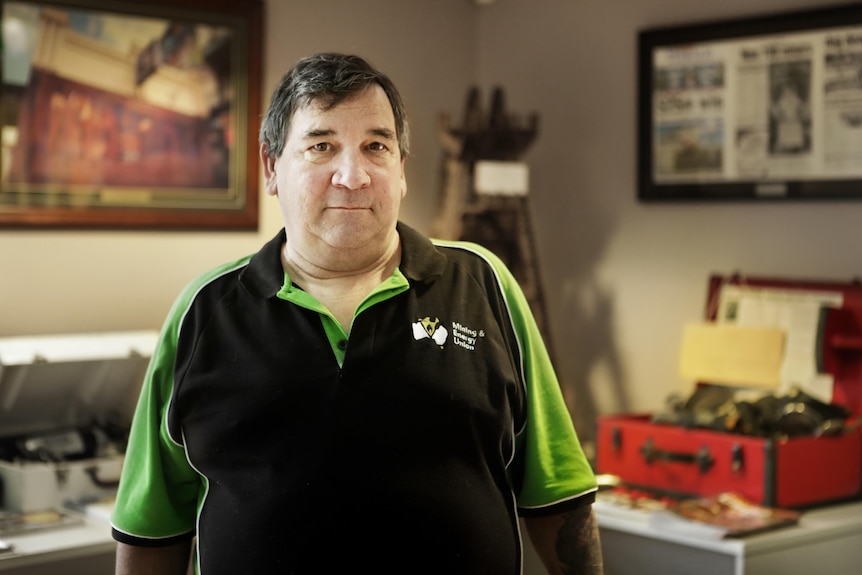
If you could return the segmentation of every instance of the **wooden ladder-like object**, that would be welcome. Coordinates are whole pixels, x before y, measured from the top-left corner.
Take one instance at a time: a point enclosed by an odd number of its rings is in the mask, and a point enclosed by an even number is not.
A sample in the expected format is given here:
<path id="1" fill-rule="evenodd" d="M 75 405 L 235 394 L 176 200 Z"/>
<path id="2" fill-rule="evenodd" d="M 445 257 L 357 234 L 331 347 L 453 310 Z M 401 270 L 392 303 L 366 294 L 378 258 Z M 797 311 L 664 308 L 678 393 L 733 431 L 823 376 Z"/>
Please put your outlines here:
<path id="1" fill-rule="evenodd" d="M 462 228 L 460 239 L 478 243 L 488 248 L 501 258 L 513 273 L 524 293 L 537 322 L 550 355 L 554 357 L 550 327 L 536 241 L 534 234 L 529 200 L 528 196 L 486 196 L 467 208 L 462 217 Z"/>
<path id="2" fill-rule="evenodd" d="M 538 117 L 533 113 L 525 123 L 505 112 L 502 89 L 498 88 L 494 91 L 490 115 L 485 119 L 480 106 L 478 89 L 474 88 L 469 93 L 462 127 L 453 129 L 448 115 L 440 115 L 438 130 L 439 140 L 446 154 L 443 167 L 443 190 L 441 206 L 430 235 L 443 239 L 455 239 L 475 242 L 484 246 L 496 254 L 514 274 L 527 299 L 553 362 L 554 356 L 550 327 L 528 193 L 519 195 L 502 195 L 478 193 L 474 185 L 474 173 L 476 162 L 486 160 L 509 162 L 516 161 L 533 141 L 538 129 Z"/>

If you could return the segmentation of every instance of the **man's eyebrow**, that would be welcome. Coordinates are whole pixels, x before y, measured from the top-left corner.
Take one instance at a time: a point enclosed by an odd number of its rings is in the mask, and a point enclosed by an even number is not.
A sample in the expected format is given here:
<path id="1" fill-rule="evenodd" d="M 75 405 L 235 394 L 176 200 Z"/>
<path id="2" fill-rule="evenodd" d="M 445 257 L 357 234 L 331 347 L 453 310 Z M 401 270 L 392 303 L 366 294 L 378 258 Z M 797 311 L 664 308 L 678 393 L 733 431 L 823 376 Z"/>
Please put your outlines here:
<path id="1" fill-rule="evenodd" d="M 304 134 L 304 138 L 316 138 L 335 135 L 337 133 L 336 130 L 329 128 L 311 128 Z M 386 128 L 373 128 L 367 131 L 371 135 L 390 140 L 394 140 L 396 137 L 394 130 Z"/>
<path id="2" fill-rule="evenodd" d="M 325 136 L 329 136 L 335 134 L 335 130 L 324 128 L 319 129 L 311 129 L 307 131 L 304 135 L 305 138 L 315 138 Z"/>
<path id="3" fill-rule="evenodd" d="M 396 136 L 394 131 L 390 129 L 386 128 L 377 128 L 369 131 L 370 134 L 376 135 L 389 140 L 394 140 Z"/>

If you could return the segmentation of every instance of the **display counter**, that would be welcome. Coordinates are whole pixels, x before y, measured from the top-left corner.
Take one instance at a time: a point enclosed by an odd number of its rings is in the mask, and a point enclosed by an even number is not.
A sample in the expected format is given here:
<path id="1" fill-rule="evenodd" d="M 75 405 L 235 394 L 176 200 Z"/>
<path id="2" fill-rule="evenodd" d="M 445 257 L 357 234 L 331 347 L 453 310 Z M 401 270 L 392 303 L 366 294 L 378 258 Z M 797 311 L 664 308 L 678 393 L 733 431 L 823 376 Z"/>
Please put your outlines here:
<path id="1" fill-rule="evenodd" d="M 12 550 L 0 553 L 0 572 L 4 575 L 56 575 L 60 572 L 64 575 L 113 575 L 114 569 L 116 544 L 111 536 L 109 521 L 101 517 L 83 516 L 81 522 L 75 525 L 47 529 L 3 537 L 3 541 L 12 546 Z"/>
<path id="2" fill-rule="evenodd" d="M 651 574 L 676 575 L 772 575 L 779 573 L 783 575 L 857 575 L 862 573 L 862 502 L 830 505 L 804 511 L 796 525 L 739 538 L 717 538 L 705 530 L 685 529 L 655 520 L 655 512 L 628 509 L 596 501 L 595 510 L 601 535 L 606 575 Z"/>

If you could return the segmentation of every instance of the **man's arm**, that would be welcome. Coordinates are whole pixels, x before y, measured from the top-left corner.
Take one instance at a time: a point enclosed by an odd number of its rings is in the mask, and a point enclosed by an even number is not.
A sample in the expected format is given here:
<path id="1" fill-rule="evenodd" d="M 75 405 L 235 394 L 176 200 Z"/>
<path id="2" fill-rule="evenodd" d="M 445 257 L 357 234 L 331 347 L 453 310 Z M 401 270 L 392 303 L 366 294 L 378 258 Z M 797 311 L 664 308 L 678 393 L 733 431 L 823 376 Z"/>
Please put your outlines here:
<path id="1" fill-rule="evenodd" d="M 191 546 L 191 539 L 180 543 L 162 547 L 146 547 L 134 546 L 122 543 L 117 543 L 116 564 L 115 575 L 186 575 L 189 570 L 189 561 Z"/>
<path id="2" fill-rule="evenodd" d="M 524 520 L 535 549 L 550 575 L 569 575 L 573 574 L 600 575 L 604 572 L 598 528 L 591 505 L 584 505 L 566 513 L 544 517 L 529 517 Z"/>

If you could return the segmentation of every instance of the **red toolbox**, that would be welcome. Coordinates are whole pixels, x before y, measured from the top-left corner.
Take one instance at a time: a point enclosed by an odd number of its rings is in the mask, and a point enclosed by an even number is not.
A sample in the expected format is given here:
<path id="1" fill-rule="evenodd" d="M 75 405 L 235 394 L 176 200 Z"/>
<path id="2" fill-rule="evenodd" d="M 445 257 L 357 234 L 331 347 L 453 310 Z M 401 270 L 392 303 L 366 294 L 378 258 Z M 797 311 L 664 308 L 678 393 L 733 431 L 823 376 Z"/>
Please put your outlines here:
<path id="1" fill-rule="evenodd" d="M 733 322 L 755 309 L 763 321 L 793 323 L 793 305 L 813 306 L 815 315 L 810 347 L 817 373 L 832 377 L 830 402 L 821 401 L 827 408 L 837 408 L 841 414 L 838 425 L 825 430 L 823 424 L 811 433 L 751 435 L 665 421 L 653 414 L 634 414 L 603 416 L 598 419 L 596 465 L 598 472 L 617 476 L 629 486 L 676 496 L 710 496 L 725 492 L 736 492 L 754 502 L 773 507 L 799 508 L 835 501 L 853 499 L 862 496 L 862 370 L 862 283 L 795 280 L 716 275 L 710 277 L 705 317 L 708 322 Z M 801 418 L 801 410 L 794 411 L 795 402 L 784 402 L 785 413 Z M 698 381 L 694 390 L 713 385 Z M 799 351 L 790 349 L 792 341 L 787 340 L 787 353 Z"/>

